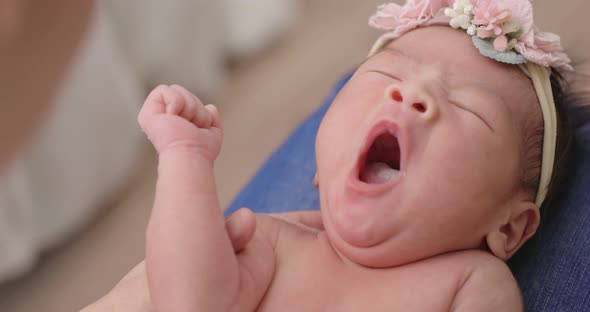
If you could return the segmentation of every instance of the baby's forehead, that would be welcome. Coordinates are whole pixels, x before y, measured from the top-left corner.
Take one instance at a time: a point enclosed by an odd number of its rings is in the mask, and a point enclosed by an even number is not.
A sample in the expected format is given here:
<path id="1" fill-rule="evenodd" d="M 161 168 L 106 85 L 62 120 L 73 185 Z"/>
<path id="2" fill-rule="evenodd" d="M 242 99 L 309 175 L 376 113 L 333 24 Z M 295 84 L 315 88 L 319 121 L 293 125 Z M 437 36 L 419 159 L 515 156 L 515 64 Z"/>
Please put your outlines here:
<path id="1" fill-rule="evenodd" d="M 440 48 L 436 46 L 436 42 L 426 42 L 422 39 L 412 39 L 411 33 L 391 42 L 372 57 L 370 61 L 379 63 L 383 66 L 392 65 L 401 66 L 407 69 L 416 70 L 420 68 L 425 69 L 435 68 L 444 74 L 445 78 L 460 83 L 477 82 L 489 86 L 501 85 L 503 88 L 513 86 L 521 88 L 532 87 L 524 73 L 515 65 L 504 64 L 482 56 L 465 35 L 455 36 L 449 36 L 448 40 L 457 40 L 458 48 L 448 46 Z M 411 39 L 404 40 L 407 36 Z"/>
<path id="2" fill-rule="evenodd" d="M 474 85 L 483 88 L 501 98 L 511 112 L 516 117 L 516 122 L 524 123 L 523 119 L 540 110 L 535 91 L 531 81 L 518 66 L 500 63 L 481 55 L 468 36 L 461 32 L 449 27 L 428 27 L 412 31 L 386 45 L 380 52 L 370 58 L 371 66 L 379 66 L 399 68 L 405 69 L 410 75 L 435 67 L 440 71 L 443 78 L 449 87 L 460 87 L 464 85 Z"/>

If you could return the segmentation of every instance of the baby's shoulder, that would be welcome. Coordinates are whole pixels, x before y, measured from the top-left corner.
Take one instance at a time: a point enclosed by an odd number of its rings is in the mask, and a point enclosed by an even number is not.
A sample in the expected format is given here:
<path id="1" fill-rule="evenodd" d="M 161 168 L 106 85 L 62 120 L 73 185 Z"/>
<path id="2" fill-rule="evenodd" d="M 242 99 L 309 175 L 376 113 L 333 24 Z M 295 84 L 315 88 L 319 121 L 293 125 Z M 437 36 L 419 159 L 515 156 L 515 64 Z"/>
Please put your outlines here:
<path id="1" fill-rule="evenodd" d="M 451 311 L 523 311 L 523 300 L 517 283 L 509 268 L 505 262 L 498 258 L 486 252 L 473 250 L 454 253 L 447 255 L 445 260 L 463 266 L 465 270 L 458 286 L 457 291 L 452 307 Z"/>

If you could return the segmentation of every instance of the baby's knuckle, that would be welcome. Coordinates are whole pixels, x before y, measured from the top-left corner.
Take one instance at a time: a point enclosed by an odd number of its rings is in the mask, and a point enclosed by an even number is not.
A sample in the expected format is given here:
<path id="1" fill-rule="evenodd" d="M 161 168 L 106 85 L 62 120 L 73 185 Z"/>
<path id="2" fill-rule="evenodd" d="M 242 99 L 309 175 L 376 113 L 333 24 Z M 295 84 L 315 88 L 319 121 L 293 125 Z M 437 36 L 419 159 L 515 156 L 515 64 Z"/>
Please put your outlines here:
<path id="1" fill-rule="evenodd" d="M 155 87 L 151 93 L 152 94 L 159 94 L 165 92 L 168 90 L 168 86 L 163 84 L 161 84 L 156 87 Z"/>

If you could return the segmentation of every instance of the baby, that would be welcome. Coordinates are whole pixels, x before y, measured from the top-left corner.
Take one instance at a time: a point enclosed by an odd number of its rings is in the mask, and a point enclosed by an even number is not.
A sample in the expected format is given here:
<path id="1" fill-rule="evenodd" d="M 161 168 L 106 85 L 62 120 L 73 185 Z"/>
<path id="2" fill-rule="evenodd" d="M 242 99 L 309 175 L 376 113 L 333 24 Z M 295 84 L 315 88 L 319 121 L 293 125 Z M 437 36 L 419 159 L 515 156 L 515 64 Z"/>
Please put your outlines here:
<path id="1" fill-rule="evenodd" d="M 455 1 L 409 1 L 403 6 L 389 4 L 381 6 L 370 24 L 388 31 L 378 41 L 372 52 L 335 99 L 320 126 L 316 143 L 317 174 L 322 213 L 306 212 L 290 218 L 255 214 L 243 208 L 224 220 L 218 201 L 212 168 L 222 143 L 222 129 L 218 112 L 213 105 L 204 106 L 198 98 L 180 86 L 160 86 L 149 94 L 138 120 L 159 154 L 158 177 L 155 202 L 147 234 L 147 268 L 151 296 L 157 311 L 524 311 L 520 291 L 505 262 L 535 233 L 540 221 L 540 211 L 555 162 L 557 119 L 548 68 L 569 69 L 569 59 L 562 53 L 555 35 L 541 32 L 532 24 L 532 9 L 529 0 L 495 1 L 459 0 Z"/>

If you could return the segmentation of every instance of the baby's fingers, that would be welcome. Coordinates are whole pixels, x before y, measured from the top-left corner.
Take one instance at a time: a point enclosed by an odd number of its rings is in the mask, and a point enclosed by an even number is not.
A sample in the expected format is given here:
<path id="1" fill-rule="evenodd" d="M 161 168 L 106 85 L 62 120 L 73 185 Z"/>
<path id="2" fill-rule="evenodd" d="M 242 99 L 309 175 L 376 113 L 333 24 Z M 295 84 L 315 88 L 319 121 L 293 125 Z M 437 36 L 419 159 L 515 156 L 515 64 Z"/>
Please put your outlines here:
<path id="1" fill-rule="evenodd" d="M 162 95 L 167 87 L 168 86 L 160 85 L 150 92 L 143 105 L 138 116 L 139 123 L 143 125 L 147 120 L 150 116 L 165 113 L 167 109 L 163 99 Z"/>
<path id="2" fill-rule="evenodd" d="M 244 249 L 252 239 L 256 230 L 256 215 L 249 209 L 245 208 L 241 208 L 228 217 L 225 223 L 226 230 L 232 244 L 235 253 L 238 253 Z"/>
<path id="3" fill-rule="evenodd" d="M 209 128 L 212 122 L 212 118 L 208 110 L 205 109 L 203 103 L 193 94 L 189 91 L 183 87 L 178 85 L 172 85 L 171 88 L 177 91 L 184 99 L 185 104 L 183 111 L 176 113 L 190 121 L 200 128 Z"/>
<path id="4" fill-rule="evenodd" d="M 212 104 L 208 104 L 210 105 L 206 105 L 205 108 L 209 113 L 211 117 L 211 125 L 212 127 L 221 128 L 221 121 L 220 117 L 219 112 L 215 106 Z"/>

